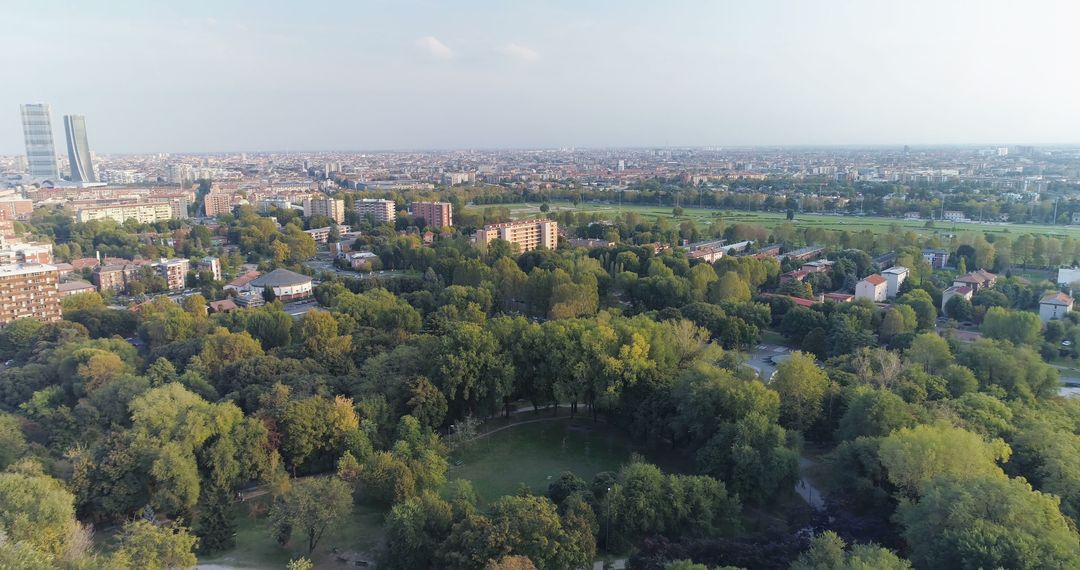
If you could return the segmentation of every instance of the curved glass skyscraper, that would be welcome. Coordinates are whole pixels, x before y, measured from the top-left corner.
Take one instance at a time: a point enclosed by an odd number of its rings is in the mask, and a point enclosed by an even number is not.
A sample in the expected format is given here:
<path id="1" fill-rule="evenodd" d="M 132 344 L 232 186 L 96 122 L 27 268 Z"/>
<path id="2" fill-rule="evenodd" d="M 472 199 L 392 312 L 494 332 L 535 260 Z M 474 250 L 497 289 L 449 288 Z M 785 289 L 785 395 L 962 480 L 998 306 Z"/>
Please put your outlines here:
<path id="1" fill-rule="evenodd" d="M 84 115 L 65 115 L 64 120 L 65 131 L 71 172 L 71 181 L 92 183 L 97 182 L 93 167 L 86 131 Z"/>
<path id="2" fill-rule="evenodd" d="M 20 106 L 26 149 L 30 177 L 34 178 L 58 180 L 59 176 L 51 122 L 50 108 L 48 104 L 25 104 Z"/>

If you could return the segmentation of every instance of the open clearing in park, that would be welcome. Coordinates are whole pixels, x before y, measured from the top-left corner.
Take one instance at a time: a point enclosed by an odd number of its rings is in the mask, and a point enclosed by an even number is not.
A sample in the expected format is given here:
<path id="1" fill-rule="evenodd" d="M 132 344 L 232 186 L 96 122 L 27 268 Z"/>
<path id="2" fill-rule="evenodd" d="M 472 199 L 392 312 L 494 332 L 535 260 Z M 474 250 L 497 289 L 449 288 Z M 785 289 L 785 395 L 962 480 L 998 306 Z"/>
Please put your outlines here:
<path id="1" fill-rule="evenodd" d="M 1062 238 L 1067 236 L 1080 239 L 1080 226 L 1062 225 L 1018 224 L 995 222 L 980 223 L 976 222 L 960 223 L 934 221 L 934 228 L 926 228 L 927 220 L 917 220 L 872 216 L 833 215 L 808 213 L 797 213 L 792 223 L 798 227 L 809 227 L 856 232 L 868 229 L 876 233 L 890 232 L 895 225 L 903 231 L 913 231 L 921 234 L 976 232 L 1020 235 L 1030 233 Z M 719 218 L 726 224 L 749 223 L 772 227 L 786 221 L 786 214 L 782 212 L 747 211 L 684 207 L 683 215 L 677 217 L 672 214 L 673 207 L 669 205 L 662 206 L 633 204 L 617 204 L 602 202 L 581 203 L 576 206 L 570 202 L 550 202 L 551 212 L 571 211 L 601 214 L 605 217 L 613 217 L 621 212 L 635 212 L 649 219 L 659 216 L 678 221 L 692 220 L 701 225 L 706 225 Z M 511 203 L 469 206 L 469 211 L 479 211 L 487 207 L 507 207 L 515 219 L 532 217 L 540 214 L 539 203 Z"/>
<path id="2" fill-rule="evenodd" d="M 618 470 L 637 451 L 666 470 L 681 471 L 679 458 L 669 451 L 641 448 L 634 445 L 626 434 L 608 424 L 581 417 L 571 420 L 566 410 L 560 410 L 564 417 L 521 424 L 478 439 L 467 448 L 450 456 L 452 464 L 448 479 L 470 479 L 482 502 L 486 503 L 504 495 L 513 494 L 524 484 L 537 494 L 546 494 L 548 484 L 565 471 L 571 471 L 588 482 L 598 472 Z"/>
<path id="3" fill-rule="evenodd" d="M 680 457 L 670 450 L 650 450 L 635 446 L 626 434 L 602 421 L 595 422 L 585 417 L 570 419 L 566 410 L 560 410 L 562 416 L 552 418 L 546 410 L 540 415 L 522 414 L 507 428 L 480 437 L 463 450 L 451 454 L 448 480 L 470 479 L 481 498 L 482 506 L 501 496 L 515 493 L 523 483 L 537 493 L 545 493 L 551 480 L 568 469 L 589 482 L 597 472 L 618 470 L 637 451 L 666 470 L 681 470 Z M 307 555 L 318 569 L 342 568 L 333 551 L 334 547 L 344 552 L 372 552 L 382 539 L 385 511 L 362 500 L 347 520 L 329 529 L 313 554 L 308 556 L 302 537 L 294 534 L 293 541 L 285 548 L 279 547 L 272 538 L 266 515 L 270 497 L 264 495 L 234 505 L 237 527 L 236 546 L 230 551 L 200 558 L 200 564 L 235 569 L 281 569 L 292 558 Z M 493 419 L 488 427 L 501 427 L 505 420 Z"/>

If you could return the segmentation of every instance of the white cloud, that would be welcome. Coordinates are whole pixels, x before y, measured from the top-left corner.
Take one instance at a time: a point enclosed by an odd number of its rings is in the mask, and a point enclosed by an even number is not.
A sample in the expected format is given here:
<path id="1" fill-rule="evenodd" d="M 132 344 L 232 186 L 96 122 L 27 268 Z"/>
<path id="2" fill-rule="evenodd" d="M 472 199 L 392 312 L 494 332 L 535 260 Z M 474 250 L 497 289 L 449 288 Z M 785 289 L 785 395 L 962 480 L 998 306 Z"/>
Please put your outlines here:
<path id="1" fill-rule="evenodd" d="M 534 62 L 540 59 L 540 54 L 531 48 L 515 43 L 509 43 L 502 47 L 500 51 L 506 56 L 521 62 Z"/>
<path id="2" fill-rule="evenodd" d="M 446 45 L 437 38 L 433 36 L 426 36 L 415 40 L 414 45 L 418 48 L 424 51 L 431 56 L 438 59 L 447 60 L 451 59 L 454 55 L 453 50 Z"/>

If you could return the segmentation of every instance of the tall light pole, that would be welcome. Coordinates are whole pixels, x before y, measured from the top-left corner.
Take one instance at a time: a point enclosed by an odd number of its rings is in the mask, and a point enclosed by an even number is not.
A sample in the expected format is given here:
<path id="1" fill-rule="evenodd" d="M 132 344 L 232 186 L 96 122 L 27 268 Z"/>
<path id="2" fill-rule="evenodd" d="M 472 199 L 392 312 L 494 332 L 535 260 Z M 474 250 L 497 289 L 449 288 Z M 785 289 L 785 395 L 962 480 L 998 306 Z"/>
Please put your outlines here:
<path id="1" fill-rule="evenodd" d="M 605 550 L 610 554 L 610 541 L 609 543 L 610 535 L 610 493 L 611 489 L 609 486 L 605 495 L 607 515 L 606 516 L 607 521 L 606 525 L 605 534 Z"/>

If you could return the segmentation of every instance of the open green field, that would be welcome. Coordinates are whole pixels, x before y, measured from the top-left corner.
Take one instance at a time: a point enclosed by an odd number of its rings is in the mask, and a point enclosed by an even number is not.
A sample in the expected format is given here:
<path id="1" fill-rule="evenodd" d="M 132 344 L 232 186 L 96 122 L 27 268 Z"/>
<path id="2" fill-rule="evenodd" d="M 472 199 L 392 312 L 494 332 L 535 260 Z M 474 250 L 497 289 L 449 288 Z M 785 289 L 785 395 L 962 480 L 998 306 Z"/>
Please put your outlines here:
<path id="1" fill-rule="evenodd" d="M 1071 237 L 1080 239 L 1080 226 L 996 223 L 959 223 L 935 221 L 933 229 L 925 227 L 927 220 L 914 220 L 869 216 L 843 216 L 799 213 L 792 222 L 798 227 L 810 227 L 855 232 L 868 229 L 876 233 L 890 232 L 894 226 L 902 230 L 925 234 L 974 232 L 1022 235 L 1028 233 L 1059 237 Z M 786 213 L 775 212 L 726 210 L 686 207 L 682 216 L 674 217 L 670 206 L 626 205 L 599 203 L 582 203 L 576 206 L 569 202 L 554 202 L 549 204 L 552 212 L 570 211 L 592 213 L 613 217 L 621 212 L 635 212 L 648 218 L 660 216 L 679 221 L 692 220 L 703 226 L 720 217 L 725 224 L 740 223 L 750 223 L 771 227 L 786 221 Z M 539 203 L 514 203 L 508 204 L 471 206 L 469 211 L 481 211 L 486 207 L 499 206 L 508 207 L 513 218 L 527 218 L 540 214 Z"/>
<path id="2" fill-rule="evenodd" d="M 315 563 L 316 568 L 339 568 L 343 566 L 336 559 L 333 551 L 335 547 L 344 552 L 368 552 L 375 548 L 382 539 L 384 511 L 365 505 L 357 505 L 349 518 L 328 530 L 313 553 L 308 556 L 303 537 L 295 533 L 291 543 L 284 548 L 278 546 L 272 538 L 266 515 L 269 499 L 265 495 L 233 506 L 237 525 L 236 547 L 229 551 L 206 557 L 199 556 L 200 565 L 212 565 L 245 570 L 282 569 L 290 559 L 306 556 Z"/>
<path id="3" fill-rule="evenodd" d="M 616 470 L 637 451 L 667 470 L 682 470 L 681 457 L 672 451 L 639 448 L 621 431 L 604 423 L 580 417 L 572 420 L 565 415 L 556 418 L 516 424 L 481 437 L 464 449 L 453 454 L 448 479 L 469 479 L 485 504 L 506 494 L 513 494 L 524 484 L 537 493 L 546 493 L 548 483 L 564 471 L 572 471 L 587 481 L 601 471 Z M 273 541 L 266 516 L 268 495 L 234 505 L 237 527 L 236 547 L 227 552 L 200 559 L 200 564 L 242 570 L 281 569 L 291 557 L 308 556 L 319 569 L 342 568 L 333 551 L 371 553 L 382 539 L 385 510 L 362 503 L 356 506 L 349 519 L 329 530 L 311 556 L 306 555 L 302 537 L 296 537 L 283 549 Z M 496 426 L 502 426 L 503 420 L 493 420 Z"/>
<path id="4" fill-rule="evenodd" d="M 537 494 L 546 493 L 548 484 L 565 471 L 570 471 L 589 482 L 595 474 L 604 471 L 614 471 L 629 460 L 632 452 L 638 452 L 667 470 L 681 470 L 680 458 L 669 450 L 637 448 L 625 434 L 603 422 L 596 422 L 580 417 L 572 420 L 567 417 L 518 425 L 479 439 L 466 449 L 453 455 L 449 479 L 469 479 L 483 502 L 488 502 L 504 495 L 513 494 L 524 484 Z"/>

